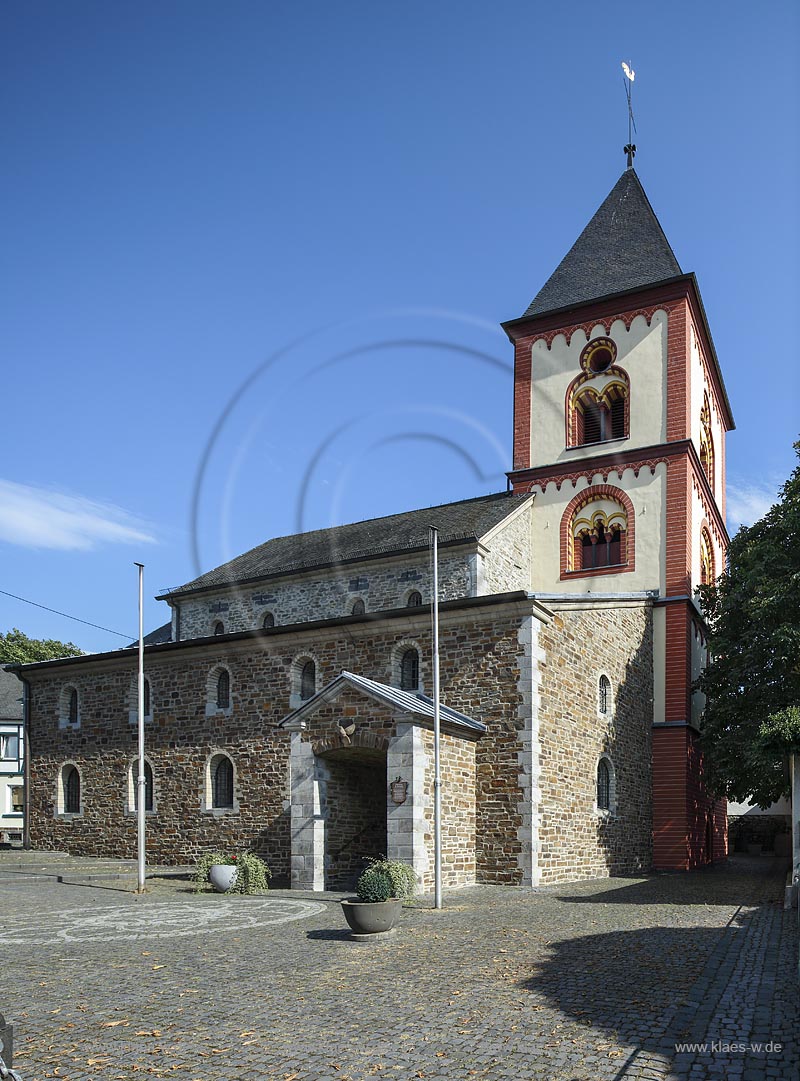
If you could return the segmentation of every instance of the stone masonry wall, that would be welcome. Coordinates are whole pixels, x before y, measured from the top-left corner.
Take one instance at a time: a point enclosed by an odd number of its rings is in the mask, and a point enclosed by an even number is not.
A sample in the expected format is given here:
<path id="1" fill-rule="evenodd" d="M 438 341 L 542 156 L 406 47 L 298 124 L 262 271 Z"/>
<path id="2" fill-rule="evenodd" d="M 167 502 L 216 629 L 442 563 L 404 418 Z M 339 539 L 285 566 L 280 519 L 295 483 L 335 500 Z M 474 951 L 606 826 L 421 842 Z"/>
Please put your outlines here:
<path id="1" fill-rule="evenodd" d="M 276 625 L 286 626 L 309 621 L 349 616 L 355 600 L 362 599 L 367 613 L 405 607 L 410 591 L 420 591 L 424 604 L 430 603 L 432 591 L 429 556 L 425 553 L 411 559 L 370 561 L 320 572 L 309 572 L 285 578 L 274 579 L 254 586 L 231 586 L 212 594 L 204 594 L 180 600 L 180 640 L 211 636 L 215 622 L 222 622 L 226 632 L 238 632 L 262 626 L 265 612 L 273 613 Z M 472 550 L 465 546 L 456 554 L 448 554 L 446 549 L 440 550 L 439 571 L 440 600 L 448 600 L 467 597 L 474 593 L 470 555 Z"/>
<path id="2" fill-rule="evenodd" d="M 440 745 L 440 771 L 442 786 L 442 882 L 444 889 L 474 884 L 476 879 L 476 825 L 475 774 L 476 744 L 441 732 Z M 434 738 L 432 730 L 426 729 L 421 733 L 427 761 L 424 791 L 424 801 L 426 825 L 425 844 L 431 856 L 429 871 L 423 880 L 423 889 L 432 891 L 434 887 Z"/>
<path id="3" fill-rule="evenodd" d="M 525 508 L 510 522 L 506 524 L 489 540 L 489 551 L 483 560 L 482 582 L 480 590 L 481 594 L 495 594 L 520 590 L 529 590 L 531 586 L 531 505 Z"/>
<path id="4" fill-rule="evenodd" d="M 564 605 L 550 625 L 541 628 L 539 639 L 548 656 L 541 668 L 539 731 L 541 810 L 538 863 L 542 883 L 637 872 L 649 869 L 652 853 L 651 729 L 653 688 L 652 613 L 648 606 L 615 607 L 599 603 L 583 610 Z M 609 813 L 596 811 L 597 763 L 602 753 L 608 755 L 613 768 L 612 792 L 617 806 Z M 599 712 L 598 684 L 602 673 L 610 679 L 612 695 L 607 716 Z"/>
<path id="5" fill-rule="evenodd" d="M 289 734 L 275 727 L 290 711 L 291 669 L 298 655 L 315 656 L 320 689 L 346 668 L 386 683 L 392 682 L 393 657 L 402 641 L 418 641 L 422 649 L 421 680 L 429 688 L 429 614 L 409 609 L 407 618 L 299 633 L 267 632 L 248 642 L 191 644 L 182 649 L 146 653 L 145 670 L 151 685 L 153 720 L 147 724 L 146 743 L 154 778 L 155 810 L 148 815 L 148 858 L 153 862 L 188 863 L 210 847 L 252 847 L 266 857 L 278 881 L 289 879 Z M 136 753 L 135 727 L 129 723 L 129 693 L 136 660 L 132 653 L 109 661 L 84 660 L 74 664 L 31 671 L 31 836 L 34 847 L 60 849 L 83 855 L 133 857 L 136 849 L 136 816 L 128 812 L 129 769 Z M 519 615 L 509 606 L 502 610 L 489 607 L 448 614 L 441 627 L 442 702 L 488 724 L 490 731 L 477 745 L 477 876 L 486 881 L 519 881 L 519 794 L 515 743 L 520 697 L 518 689 Z M 232 811 L 204 811 L 208 760 L 220 750 L 230 755 L 236 771 L 236 805 Z M 66 762 L 76 762 L 82 774 L 82 814 L 68 817 L 57 813 L 58 775 Z M 230 671 L 232 708 L 227 712 L 207 711 L 208 678 L 221 663 Z M 81 720 L 78 729 L 59 728 L 59 697 L 66 683 L 78 688 Z M 374 708 L 369 716 L 389 724 Z"/>

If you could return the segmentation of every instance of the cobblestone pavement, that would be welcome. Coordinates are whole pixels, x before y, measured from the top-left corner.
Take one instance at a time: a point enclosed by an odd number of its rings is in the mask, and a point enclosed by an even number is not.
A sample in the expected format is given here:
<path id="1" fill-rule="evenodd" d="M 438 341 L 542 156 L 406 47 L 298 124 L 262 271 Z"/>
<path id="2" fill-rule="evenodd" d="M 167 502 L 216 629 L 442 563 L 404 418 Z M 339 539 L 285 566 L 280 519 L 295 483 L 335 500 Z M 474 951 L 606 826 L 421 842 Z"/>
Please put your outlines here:
<path id="1" fill-rule="evenodd" d="M 782 911 L 784 865 L 769 859 L 734 859 L 726 868 L 692 874 L 599 880 L 534 891 L 482 886 L 445 895 L 445 910 L 436 913 L 427 900 L 404 912 L 398 930 L 366 945 L 349 940 L 336 895 L 276 892 L 255 899 L 191 894 L 185 881 L 156 880 L 143 898 L 113 889 L 60 884 L 39 865 L 25 871 L 0 852 L 0 1009 L 15 1026 L 15 1065 L 24 1080 L 157 1078 L 292 1081 L 562 1079 L 566 1081 L 692 1081 L 710 1078 L 798 1080 L 797 914 Z M 707 1045 L 681 1051 L 678 1044 Z"/>

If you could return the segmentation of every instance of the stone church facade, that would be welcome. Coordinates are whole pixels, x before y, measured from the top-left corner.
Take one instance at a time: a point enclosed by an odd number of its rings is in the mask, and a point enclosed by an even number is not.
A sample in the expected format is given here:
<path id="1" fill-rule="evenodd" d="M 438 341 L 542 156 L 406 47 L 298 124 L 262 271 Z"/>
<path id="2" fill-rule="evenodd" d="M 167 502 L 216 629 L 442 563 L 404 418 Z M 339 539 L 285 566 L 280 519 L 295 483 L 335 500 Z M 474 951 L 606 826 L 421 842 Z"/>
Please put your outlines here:
<path id="1" fill-rule="evenodd" d="M 166 595 L 171 622 L 151 637 L 145 651 L 148 854 L 151 861 L 185 863 L 209 848 L 252 848 L 267 858 L 276 880 L 307 889 L 348 888 L 370 854 L 411 861 L 425 889 L 433 880 L 433 766 L 429 525 L 439 528 L 443 885 L 453 887 L 478 882 L 529 885 L 663 868 L 693 868 L 727 854 L 725 807 L 705 792 L 697 733 L 703 705 L 691 688 L 704 660 L 704 623 L 694 590 L 722 568 L 727 537 L 724 525 L 724 435 L 733 422 L 695 279 L 681 270 L 632 167 L 628 169 L 522 318 L 503 324 L 515 350 L 514 455 L 507 492 L 270 541 Z M 17 667 L 26 687 L 29 778 L 26 797 L 31 845 L 93 855 L 132 856 L 135 852 L 136 650 L 129 649 Z"/>

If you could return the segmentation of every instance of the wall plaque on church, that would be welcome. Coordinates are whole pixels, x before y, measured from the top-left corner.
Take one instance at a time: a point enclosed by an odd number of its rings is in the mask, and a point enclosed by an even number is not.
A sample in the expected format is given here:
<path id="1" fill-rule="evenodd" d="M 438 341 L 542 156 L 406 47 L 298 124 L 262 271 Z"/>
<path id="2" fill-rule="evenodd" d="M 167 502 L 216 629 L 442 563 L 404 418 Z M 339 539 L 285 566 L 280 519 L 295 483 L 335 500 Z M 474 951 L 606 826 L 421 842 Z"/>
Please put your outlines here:
<path id="1" fill-rule="evenodd" d="M 396 780 L 390 783 L 390 793 L 392 801 L 398 805 L 403 804 L 407 799 L 408 782 L 403 780 L 398 776 Z"/>

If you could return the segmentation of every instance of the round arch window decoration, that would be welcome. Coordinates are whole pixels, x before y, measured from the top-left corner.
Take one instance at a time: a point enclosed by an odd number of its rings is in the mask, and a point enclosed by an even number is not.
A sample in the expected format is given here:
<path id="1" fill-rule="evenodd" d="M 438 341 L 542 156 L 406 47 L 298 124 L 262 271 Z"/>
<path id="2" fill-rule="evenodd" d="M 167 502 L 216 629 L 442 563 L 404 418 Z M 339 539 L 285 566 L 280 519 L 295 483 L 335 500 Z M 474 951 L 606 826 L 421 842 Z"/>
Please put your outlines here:
<path id="1" fill-rule="evenodd" d="M 617 356 L 617 346 L 610 337 L 599 337 L 590 340 L 581 352 L 580 359 L 581 366 L 588 375 L 596 375 L 606 371 L 615 361 Z"/>

